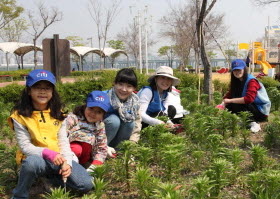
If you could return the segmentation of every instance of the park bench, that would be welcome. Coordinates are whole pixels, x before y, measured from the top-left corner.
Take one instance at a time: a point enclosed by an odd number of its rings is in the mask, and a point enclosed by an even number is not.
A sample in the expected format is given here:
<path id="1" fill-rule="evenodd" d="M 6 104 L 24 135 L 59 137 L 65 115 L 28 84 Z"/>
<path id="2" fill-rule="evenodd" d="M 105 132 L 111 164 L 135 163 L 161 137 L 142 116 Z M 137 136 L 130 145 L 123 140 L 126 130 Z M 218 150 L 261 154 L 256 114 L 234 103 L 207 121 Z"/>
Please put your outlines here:
<path id="1" fill-rule="evenodd" d="M 10 75 L 0 75 L 0 79 L 3 80 L 7 81 L 8 80 L 13 81 L 13 77 Z"/>
<path id="2" fill-rule="evenodd" d="M 20 75 L 26 82 L 26 76 L 27 78 L 28 74 L 22 74 Z"/>

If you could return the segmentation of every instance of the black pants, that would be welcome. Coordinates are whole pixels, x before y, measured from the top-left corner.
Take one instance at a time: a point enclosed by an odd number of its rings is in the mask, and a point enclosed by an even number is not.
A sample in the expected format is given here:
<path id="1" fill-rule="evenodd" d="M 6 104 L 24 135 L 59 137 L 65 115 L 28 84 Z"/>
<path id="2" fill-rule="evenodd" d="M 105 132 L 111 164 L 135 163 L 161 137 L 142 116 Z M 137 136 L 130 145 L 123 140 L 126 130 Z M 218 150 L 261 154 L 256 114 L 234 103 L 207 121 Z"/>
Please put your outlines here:
<path id="1" fill-rule="evenodd" d="M 154 118 L 158 116 L 165 116 L 169 117 L 174 124 L 179 124 L 181 121 L 183 117 L 178 118 L 174 118 L 174 115 L 175 117 L 177 111 L 175 107 L 173 105 L 169 105 L 168 107 L 167 114 L 163 113 L 162 111 L 153 113 L 149 115 L 150 117 Z M 142 129 L 143 129 L 149 126 L 149 124 L 142 122 Z"/>
<path id="2" fill-rule="evenodd" d="M 239 104 L 231 103 L 226 105 L 226 109 L 227 109 L 233 113 L 239 114 L 237 113 L 246 111 L 251 112 L 253 116 L 249 118 L 254 121 L 259 122 L 267 121 L 267 116 L 260 112 L 257 107 L 254 103 L 248 104 Z"/>

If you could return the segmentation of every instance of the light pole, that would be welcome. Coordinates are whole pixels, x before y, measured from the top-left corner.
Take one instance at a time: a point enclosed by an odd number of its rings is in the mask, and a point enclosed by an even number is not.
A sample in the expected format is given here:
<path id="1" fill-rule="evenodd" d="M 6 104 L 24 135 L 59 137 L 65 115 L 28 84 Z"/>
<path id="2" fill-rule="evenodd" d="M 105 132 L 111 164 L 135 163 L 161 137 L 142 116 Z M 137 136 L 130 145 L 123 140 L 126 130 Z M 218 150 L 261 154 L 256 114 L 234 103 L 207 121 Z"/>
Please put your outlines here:
<path id="1" fill-rule="evenodd" d="M 91 48 L 93 48 L 93 38 L 91 37 L 86 39 L 89 40 L 90 40 Z M 92 71 L 93 69 L 93 53 L 91 53 L 92 63 Z"/>
<path id="2" fill-rule="evenodd" d="M 142 36 L 141 21 L 141 15 L 139 10 L 138 12 L 138 18 L 139 34 L 139 62 L 140 74 L 142 74 Z"/>
<path id="3" fill-rule="evenodd" d="M 146 74 L 148 74 L 148 48 L 147 33 L 147 25 L 148 27 L 147 18 L 147 13 L 148 7 L 146 4 L 145 9 L 145 48 L 146 62 L 145 60 L 146 68 Z"/>

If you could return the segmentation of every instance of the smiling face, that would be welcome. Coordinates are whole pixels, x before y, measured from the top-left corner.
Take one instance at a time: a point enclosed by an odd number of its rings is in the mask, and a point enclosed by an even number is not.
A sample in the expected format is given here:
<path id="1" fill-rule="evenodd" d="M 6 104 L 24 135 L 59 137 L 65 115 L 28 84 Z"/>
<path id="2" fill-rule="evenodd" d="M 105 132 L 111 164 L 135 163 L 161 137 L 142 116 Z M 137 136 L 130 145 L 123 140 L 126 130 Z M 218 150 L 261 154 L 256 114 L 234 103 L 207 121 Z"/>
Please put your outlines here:
<path id="1" fill-rule="evenodd" d="M 133 85 L 126 83 L 118 82 L 120 83 L 115 83 L 114 86 L 115 92 L 119 99 L 121 100 L 125 100 L 131 95 L 134 90 L 135 92 L 135 87 Z"/>
<path id="2" fill-rule="evenodd" d="M 48 103 L 52 97 L 53 93 L 53 84 L 47 81 L 40 81 L 38 82 L 32 86 L 29 92 L 30 97 L 31 97 L 34 109 L 39 110 L 46 110 L 48 105 Z"/>
<path id="3" fill-rule="evenodd" d="M 86 120 L 91 123 L 96 122 L 102 121 L 104 117 L 105 111 L 99 107 L 86 107 L 85 112 L 84 112 Z"/>
<path id="4" fill-rule="evenodd" d="M 164 76 L 157 76 L 156 78 L 155 76 L 155 80 L 157 87 L 158 91 L 161 92 L 168 89 L 172 86 L 173 80 L 174 79 Z"/>
<path id="5" fill-rule="evenodd" d="M 244 73 L 244 69 L 235 69 L 237 70 L 233 70 L 232 72 L 235 77 L 240 80 L 242 80 Z"/>

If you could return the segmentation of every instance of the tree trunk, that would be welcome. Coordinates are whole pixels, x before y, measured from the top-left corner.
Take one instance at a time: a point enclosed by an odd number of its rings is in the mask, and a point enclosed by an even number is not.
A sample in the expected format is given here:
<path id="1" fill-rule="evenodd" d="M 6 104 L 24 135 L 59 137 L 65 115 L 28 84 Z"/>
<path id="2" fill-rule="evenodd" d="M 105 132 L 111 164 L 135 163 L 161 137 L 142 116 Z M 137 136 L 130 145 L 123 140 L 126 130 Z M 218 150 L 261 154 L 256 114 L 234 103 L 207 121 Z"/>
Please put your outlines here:
<path id="1" fill-rule="evenodd" d="M 208 60 L 206 51 L 204 43 L 203 24 L 204 19 L 206 15 L 207 0 L 203 0 L 202 3 L 201 8 L 198 11 L 198 16 L 196 25 L 197 33 L 198 46 L 200 50 L 201 61 L 202 61 L 204 69 L 204 84 L 203 82 L 204 89 L 203 87 L 204 94 L 206 94 L 208 95 L 207 102 L 208 104 L 212 104 L 213 100 L 212 78 L 212 72 L 210 64 Z M 200 1 L 197 1 L 197 8 L 199 8 L 200 6 Z M 213 1 L 211 5 L 212 6 L 213 6 L 215 1 Z"/>
<path id="2" fill-rule="evenodd" d="M 204 80 L 203 84 L 204 86 L 204 90 L 203 88 L 204 93 L 208 95 L 208 99 L 207 102 L 208 104 L 212 104 L 213 102 L 213 96 L 212 79 L 212 71 L 211 66 L 208 59 L 206 51 L 204 44 L 204 36 L 205 35 L 201 34 L 201 58 L 204 68 Z"/>
<path id="3" fill-rule="evenodd" d="M 37 52 L 36 43 L 36 39 L 33 39 L 34 51 L 34 69 L 38 68 L 37 67 Z"/>

